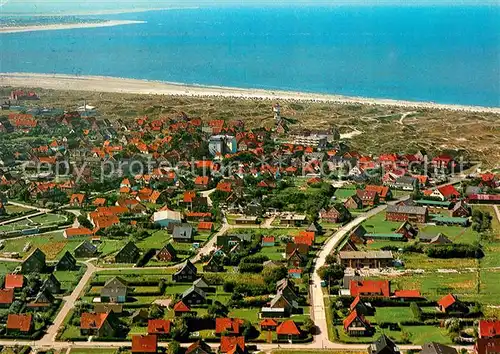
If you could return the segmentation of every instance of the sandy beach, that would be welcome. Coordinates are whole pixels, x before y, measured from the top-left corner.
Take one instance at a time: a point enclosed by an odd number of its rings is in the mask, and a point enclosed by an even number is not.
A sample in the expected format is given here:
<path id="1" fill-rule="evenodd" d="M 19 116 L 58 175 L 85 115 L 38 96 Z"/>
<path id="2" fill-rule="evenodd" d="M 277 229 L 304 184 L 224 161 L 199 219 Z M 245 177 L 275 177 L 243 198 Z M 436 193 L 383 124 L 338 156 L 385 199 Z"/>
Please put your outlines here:
<path id="1" fill-rule="evenodd" d="M 57 30 L 78 29 L 116 26 L 125 25 L 137 24 L 146 23 L 142 21 L 116 20 L 112 20 L 108 21 L 92 23 L 85 23 L 63 24 L 39 25 L 25 26 L 0 27 L 0 34 L 13 33 L 29 32 L 38 31 Z"/>
<path id="2" fill-rule="evenodd" d="M 337 95 L 271 90 L 235 88 L 228 87 L 192 85 L 154 81 L 96 76 L 75 76 L 59 74 L 11 73 L 0 73 L 0 86 L 10 86 L 18 88 L 24 87 L 63 90 L 124 93 L 158 95 L 170 95 L 200 97 L 212 97 L 250 99 L 257 100 L 302 101 L 329 102 L 345 104 L 362 104 L 392 106 L 420 109 L 424 108 L 433 109 L 489 113 L 500 114 L 500 107 L 488 107 L 441 104 L 430 102 L 418 102 L 398 100 L 357 97 L 350 97 Z"/>

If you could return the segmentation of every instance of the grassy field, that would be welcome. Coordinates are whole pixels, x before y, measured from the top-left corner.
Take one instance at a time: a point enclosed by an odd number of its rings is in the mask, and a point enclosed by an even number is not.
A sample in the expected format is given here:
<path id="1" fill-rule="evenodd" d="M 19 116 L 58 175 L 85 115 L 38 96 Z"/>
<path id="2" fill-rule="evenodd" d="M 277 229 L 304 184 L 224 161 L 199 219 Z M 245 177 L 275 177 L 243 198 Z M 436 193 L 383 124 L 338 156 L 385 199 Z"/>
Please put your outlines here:
<path id="1" fill-rule="evenodd" d="M 89 348 L 72 348 L 70 352 L 70 354 L 113 354 L 117 352 L 117 349 L 111 349 L 101 348 L 97 349 Z"/>
<path id="2" fill-rule="evenodd" d="M 385 220 L 385 212 L 381 212 L 368 219 L 362 223 L 363 227 L 367 230 L 368 233 L 392 233 L 402 224 L 399 222 L 393 222 Z"/>

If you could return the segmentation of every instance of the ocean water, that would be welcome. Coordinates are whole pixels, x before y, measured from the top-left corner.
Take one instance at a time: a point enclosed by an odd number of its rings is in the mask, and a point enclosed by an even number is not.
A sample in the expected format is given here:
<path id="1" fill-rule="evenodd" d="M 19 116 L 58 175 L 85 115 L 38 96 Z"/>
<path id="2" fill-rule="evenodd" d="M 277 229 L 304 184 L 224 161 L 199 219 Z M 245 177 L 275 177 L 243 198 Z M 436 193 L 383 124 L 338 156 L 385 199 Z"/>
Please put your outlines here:
<path id="1" fill-rule="evenodd" d="M 347 6 L 343 7 L 221 8 L 175 10 L 103 16 L 98 18 L 138 20 L 148 21 L 143 24 L 101 28 L 48 31 L 0 35 L 0 72 L 61 73 L 79 75 L 99 75 L 197 84 L 300 91 L 469 105 L 500 106 L 500 6 L 489 7 L 441 6 L 428 7 Z"/>

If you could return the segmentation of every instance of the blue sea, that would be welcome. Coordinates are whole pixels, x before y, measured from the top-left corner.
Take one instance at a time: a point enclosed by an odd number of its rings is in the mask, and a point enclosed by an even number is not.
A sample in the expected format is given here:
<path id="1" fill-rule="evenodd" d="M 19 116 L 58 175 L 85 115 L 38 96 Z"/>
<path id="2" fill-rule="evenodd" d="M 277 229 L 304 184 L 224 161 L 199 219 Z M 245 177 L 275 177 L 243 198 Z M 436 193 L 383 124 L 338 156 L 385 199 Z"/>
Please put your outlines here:
<path id="1" fill-rule="evenodd" d="M 430 7 L 340 6 L 338 7 L 214 8 L 174 10 L 102 16 L 97 18 L 148 21 L 144 24 L 101 28 L 48 31 L 0 35 L 0 71 L 98 75 L 198 84 L 299 91 L 470 105 L 500 107 L 500 6 L 436 6 Z"/>

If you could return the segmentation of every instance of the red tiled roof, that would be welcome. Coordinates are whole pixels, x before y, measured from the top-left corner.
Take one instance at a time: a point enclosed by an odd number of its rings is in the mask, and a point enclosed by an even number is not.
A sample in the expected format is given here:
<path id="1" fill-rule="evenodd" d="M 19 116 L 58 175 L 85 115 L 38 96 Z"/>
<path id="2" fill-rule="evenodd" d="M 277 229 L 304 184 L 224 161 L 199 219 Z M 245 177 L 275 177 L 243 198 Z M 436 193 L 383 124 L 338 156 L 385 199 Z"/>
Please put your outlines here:
<path id="1" fill-rule="evenodd" d="M 170 332 L 171 323 L 169 320 L 159 319 L 150 319 L 148 322 L 148 334 L 169 334 Z"/>
<path id="2" fill-rule="evenodd" d="M 107 318 L 109 314 L 107 313 L 82 313 L 80 323 L 80 328 L 83 329 L 100 329 Z"/>
<path id="3" fill-rule="evenodd" d="M 390 297 L 390 285 L 388 280 L 363 280 L 359 281 L 351 280 L 350 283 L 350 290 L 351 296 L 358 296 L 358 295 L 362 296 L 364 295 L 375 296 Z"/>
<path id="4" fill-rule="evenodd" d="M 11 289 L 22 288 L 23 286 L 24 280 L 24 276 L 21 274 L 7 274 L 5 277 L 5 288 L 7 289 Z"/>
<path id="5" fill-rule="evenodd" d="M 359 318 L 363 323 L 368 324 L 368 321 L 360 314 L 358 314 L 356 310 L 354 310 L 344 319 L 343 324 L 344 330 L 348 330 L 347 329 L 352 323 L 356 318 Z"/>
<path id="6" fill-rule="evenodd" d="M 207 230 L 212 230 L 213 226 L 213 222 L 199 222 L 198 227 L 198 231 Z"/>
<path id="7" fill-rule="evenodd" d="M 133 335 L 132 338 L 132 353 L 157 353 L 157 335 Z"/>
<path id="8" fill-rule="evenodd" d="M 420 291 L 416 290 L 397 290 L 393 293 L 396 297 L 405 298 L 420 298 L 421 296 L 421 295 Z"/>
<path id="9" fill-rule="evenodd" d="M 275 237 L 273 236 L 267 236 L 262 238 L 262 242 L 267 243 L 274 243 L 275 241 Z"/>
<path id="10" fill-rule="evenodd" d="M 380 197 L 385 198 L 387 195 L 389 191 L 389 187 L 385 186 L 371 185 L 367 185 L 365 188 L 366 191 L 369 191 L 378 193 Z"/>
<path id="11" fill-rule="evenodd" d="M 194 181 L 195 185 L 208 185 L 209 181 L 209 177 L 207 176 L 197 176 Z"/>
<path id="12" fill-rule="evenodd" d="M 239 319 L 225 318 L 216 318 L 216 334 L 220 334 L 226 331 L 232 334 L 239 334 L 240 332 L 240 327 L 243 323 L 243 321 Z"/>
<path id="13" fill-rule="evenodd" d="M 190 312 L 191 310 L 184 302 L 180 301 L 178 303 L 177 302 L 173 308 L 174 312 Z"/>
<path id="14" fill-rule="evenodd" d="M 84 227 L 81 227 L 77 228 L 69 228 L 65 230 L 66 235 L 67 237 L 84 236 L 90 236 L 94 233 L 89 229 Z"/>
<path id="15" fill-rule="evenodd" d="M 438 305 L 439 305 L 445 309 L 452 305 L 457 301 L 454 295 L 453 294 L 449 294 L 445 296 L 438 301 Z"/>
<path id="16" fill-rule="evenodd" d="M 277 327 L 276 331 L 278 335 L 300 335 L 300 331 L 297 326 L 295 322 L 292 320 L 287 320 L 283 322 Z"/>
<path id="17" fill-rule="evenodd" d="M 260 326 L 275 326 L 279 325 L 277 323 L 274 319 L 266 318 L 260 322 Z"/>
<path id="18" fill-rule="evenodd" d="M 220 348 L 220 352 L 225 353 L 227 353 L 237 345 L 242 349 L 244 350 L 245 348 L 245 339 L 243 336 L 233 337 L 223 336 L 221 337 Z"/>
<path id="19" fill-rule="evenodd" d="M 481 320 L 480 319 L 478 328 L 479 330 L 479 337 L 481 338 L 485 338 L 500 337 L 500 320 Z"/>
<path id="20" fill-rule="evenodd" d="M 29 332 L 31 328 L 32 320 L 32 315 L 30 314 L 8 314 L 7 323 L 7 329 L 14 329 L 18 330 L 22 332 Z"/>
<path id="21" fill-rule="evenodd" d="M 498 195 L 479 194 L 473 194 L 468 197 L 469 200 L 474 201 L 482 200 L 487 201 L 500 201 L 500 194 Z"/>
<path id="22" fill-rule="evenodd" d="M 438 189 L 441 194 L 446 198 L 452 197 L 456 196 L 456 197 L 460 196 L 460 194 L 455 188 L 453 185 L 447 185 L 443 186 L 438 188 Z"/>
<path id="23" fill-rule="evenodd" d="M 232 191 L 232 187 L 230 183 L 226 182 L 219 182 L 217 185 L 216 189 L 219 191 L 227 192 L 231 192 Z"/>
<path id="24" fill-rule="evenodd" d="M 13 300 L 14 300 L 14 289 L 0 289 L 0 304 L 12 304 Z"/>

